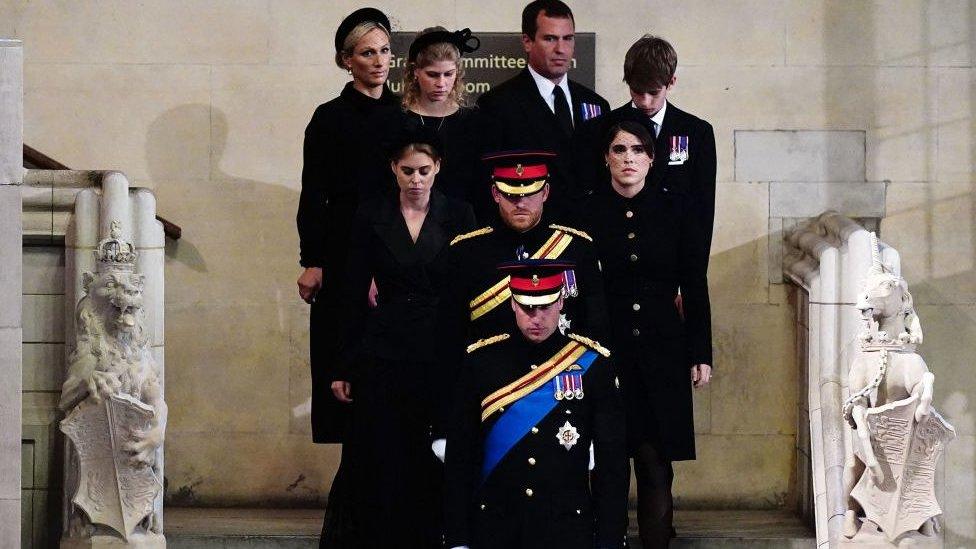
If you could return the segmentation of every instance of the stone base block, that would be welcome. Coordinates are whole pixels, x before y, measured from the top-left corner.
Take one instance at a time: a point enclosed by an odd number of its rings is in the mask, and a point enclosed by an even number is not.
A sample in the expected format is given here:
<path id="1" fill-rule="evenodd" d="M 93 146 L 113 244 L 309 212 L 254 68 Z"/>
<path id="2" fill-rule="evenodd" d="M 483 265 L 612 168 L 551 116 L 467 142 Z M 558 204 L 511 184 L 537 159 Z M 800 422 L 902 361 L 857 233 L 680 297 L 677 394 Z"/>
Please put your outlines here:
<path id="1" fill-rule="evenodd" d="M 109 535 L 96 535 L 91 538 L 86 539 L 74 538 L 63 538 L 60 543 L 60 549 L 119 549 L 123 548 L 130 549 L 166 549 L 166 540 L 165 536 L 156 534 L 150 535 L 135 534 L 126 541 L 118 537 Z"/>

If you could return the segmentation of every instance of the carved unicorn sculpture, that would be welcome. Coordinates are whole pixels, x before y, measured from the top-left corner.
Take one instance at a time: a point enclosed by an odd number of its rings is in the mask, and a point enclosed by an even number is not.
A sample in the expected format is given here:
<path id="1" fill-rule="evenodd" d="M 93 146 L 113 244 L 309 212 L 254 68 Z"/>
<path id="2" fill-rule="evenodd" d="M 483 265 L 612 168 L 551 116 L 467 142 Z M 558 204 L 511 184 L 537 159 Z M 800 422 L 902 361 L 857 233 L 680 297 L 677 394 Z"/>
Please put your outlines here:
<path id="1" fill-rule="evenodd" d="M 892 547 L 898 536 L 917 529 L 922 536 L 935 536 L 939 528 L 937 517 L 942 512 L 935 500 L 933 479 L 936 462 L 944 445 L 951 437 L 953 430 L 932 407 L 934 376 L 914 348 L 924 340 L 921 328 L 906 281 L 883 265 L 876 235 L 871 233 L 872 263 L 856 306 L 861 311 L 866 329 L 860 334 L 860 348 L 851 365 L 848 378 L 851 395 L 844 404 L 844 417 L 854 431 L 846 453 L 844 481 L 849 503 L 845 516 L 844 537 L 855 538 L 861 528 L 861 518 L 874 522 Z"/>

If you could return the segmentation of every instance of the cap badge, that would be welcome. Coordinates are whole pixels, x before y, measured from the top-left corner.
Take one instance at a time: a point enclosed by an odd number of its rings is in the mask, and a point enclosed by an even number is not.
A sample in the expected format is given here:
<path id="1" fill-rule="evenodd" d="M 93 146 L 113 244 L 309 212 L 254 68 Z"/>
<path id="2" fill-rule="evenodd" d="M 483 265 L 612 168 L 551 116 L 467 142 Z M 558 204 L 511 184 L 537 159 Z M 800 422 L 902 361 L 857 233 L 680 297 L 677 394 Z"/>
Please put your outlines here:
<path id="1" fill-rule="evenodd" d="M 522 176 L 524 172 L 524 168 L 521 164 L 517 164 L 515 170 L 516 174 L 521 177 Z"/>
<path id="2" fill-rule="evenodd" d="M 532 277 L 531 282 L 533 286 L 538 286 L 540 281 L 539 282 L 539 278 L 537 274 L 533 274 Z"/>

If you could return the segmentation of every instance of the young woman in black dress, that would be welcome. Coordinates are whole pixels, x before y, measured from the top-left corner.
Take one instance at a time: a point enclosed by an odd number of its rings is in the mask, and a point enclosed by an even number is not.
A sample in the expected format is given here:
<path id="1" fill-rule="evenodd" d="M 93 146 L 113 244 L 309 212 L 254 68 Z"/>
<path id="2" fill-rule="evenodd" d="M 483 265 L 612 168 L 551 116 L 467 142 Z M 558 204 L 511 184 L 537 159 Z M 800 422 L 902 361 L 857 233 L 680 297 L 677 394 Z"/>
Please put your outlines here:
<path id="1" fill-rule="evenodd" d="M 394 143 L 390 165 L 398 185 L 373 202 L 363 203 L 357 212 L 352 231 L 345 289 L 345 327 L 340 364 L 331 387 L 336 397 L 353 409 L 352 451 L 343 457 L 350 459 L 352 507 L 358 547 L 432 548 L 440 546 L 442 468 L 431 448 L 431 427 L 438 399 L 430 390 L 438 385 L 438 309 L 448 286 L 448 249 L 451 239 L 476 227 L 471 207 L 432 188 L 442 165 L 442 144 L 433 129 L 422 127 L 407 132 Z M 366 293 L 373 279 L 378 290 L 377 307 L 368 307 Z"/>

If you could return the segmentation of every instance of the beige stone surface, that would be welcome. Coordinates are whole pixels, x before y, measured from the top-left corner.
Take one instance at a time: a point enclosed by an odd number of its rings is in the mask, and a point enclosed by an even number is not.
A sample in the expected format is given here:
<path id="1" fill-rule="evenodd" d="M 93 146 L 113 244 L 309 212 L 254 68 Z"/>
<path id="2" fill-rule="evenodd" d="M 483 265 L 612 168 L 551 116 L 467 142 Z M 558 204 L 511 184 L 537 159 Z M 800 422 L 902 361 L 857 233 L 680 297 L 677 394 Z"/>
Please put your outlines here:
<path id="1" fill-rule="evenodd" d="M 781 305 L 749 304 L 716 304 L 713 308 L 713 337 L 715 353 L 716 377 L 711 383 L 711 434 L 794 435 L 796 431 L 797 376 L 799 370 L 793 350 L 794 332 L 791 308 Z"/>
<path id="2" fill-rule="evenodd" d="M 716 196 L 716 213 L 708 275 L 710 295 L 713 305 L 720 303 L 752 303 L 765 302 L 767 298 L 767 241 L 768 183 L 726 183 L 717 183 Z"/>
<path id="3" fill-rule="evenodd" d="M 25 111 L 30 113 L 25 129 L 25 142 L 72 168 L 118 169 L 125 172 L 134 185 L 151 186 L 151 180 L 169 177 L 189 178 L 204 177 L 209 173 L 210 143 L 210 67 L 198 65 L 65 64 L 28 64 L 25 68 Z M 188 109 L 186 104 L 203 104 L 202 110 Z M 105 61 L 93 56 L 92 61 Z"/>
<path id="4" fill-rule="evenodd" d="M 792 473 L 795 456 L 795 438 L 790 435 L 698 435 L 696 439 L 697 461 L 675 462 L 674 494 L 677 507 L 685 509 L 706 508 L 764 509 L 782 507 L 788 501 L 793 485 Z"/>
<path id="5" fill-rule="evenodd" d="M 976 132 L 973 112 L 976 107 L 976 77 L 972 68 L 954 68 L 939 70 L 938 97 L 938 138 L 937 179 L 941 182 L 968 182 L 972 180 L 972 173 L 976 164 L 976 142 L 973 137 Z"/>
<path id="6" fill-rule="evenodd" d="M 31 46 L 25 47 L 26 63 L 85 63 L 94 60 L 105 63 L 259 63 L 267 61 L 268 22 L 268 3 L 263 0 L 221 0 L 202 2 L 191 0 L 152 0 L 136 3 L 119 0 L 103 2 L 76 2 L 11 0 L 5 3 L 8 19 L 6 31 L 13 31 L 12 37 L 29 39 Z"/>
<path id="7" fill-rule="evenodd" d="M 64 344 L 60 343 L 55 344 L 47 343 L 25 343 L 23 347 L 23 391 L 60 391 L 64 376 L 65 357 L 64 352 Z"/>
<path id="8" fill-rule="evenodd" d="M 883 0 L 864 2 L 848 2 L 844 0 L 811 1 L 790 0 L 786 27 L 787 47 L 787 63 L 801 65 L 904 65 L 908 66 L 929 65 L 968 65 L 972 57 L 971 49 L 964 43 L 953 38 L 968 34 L 971 17 L 969 4 L 963 1 L 951 0 L 939 1 L 911 0 L 899 2 L 897 7 Z"/>
<path id="9" fill-rule="evenodd" d="M 887 216 L 882 223 L 882 238 L 897 249 L 901 254 L 902 275 L 909 280 L 916 304 L 937 304 L 976 303 L 976 185 L 970 183 L 906 184 L 889 184 L 887 195 Z"/>
<path id="10" fill-rule="evenodd" d="M 232 506 L 260 502 L 265 506 L 286 505 L 318 506 L 323 504 L 338 462 L 339 445 L 314 445 L 306 435 L 254 435 L 243 433 L 223 433 L 219 444 L 213 444 L 213 435 L 205 432 L 187 433 L 174 430 L 167 434 L 167 505 L 184 506 L 204 504 L 210 506 Z"/>
<path id="11" fill-rule="evenodd" d="M 59 248 L 41 247 L 23 247 L 23 294 L 64 294 L 64 257 Z"/>

